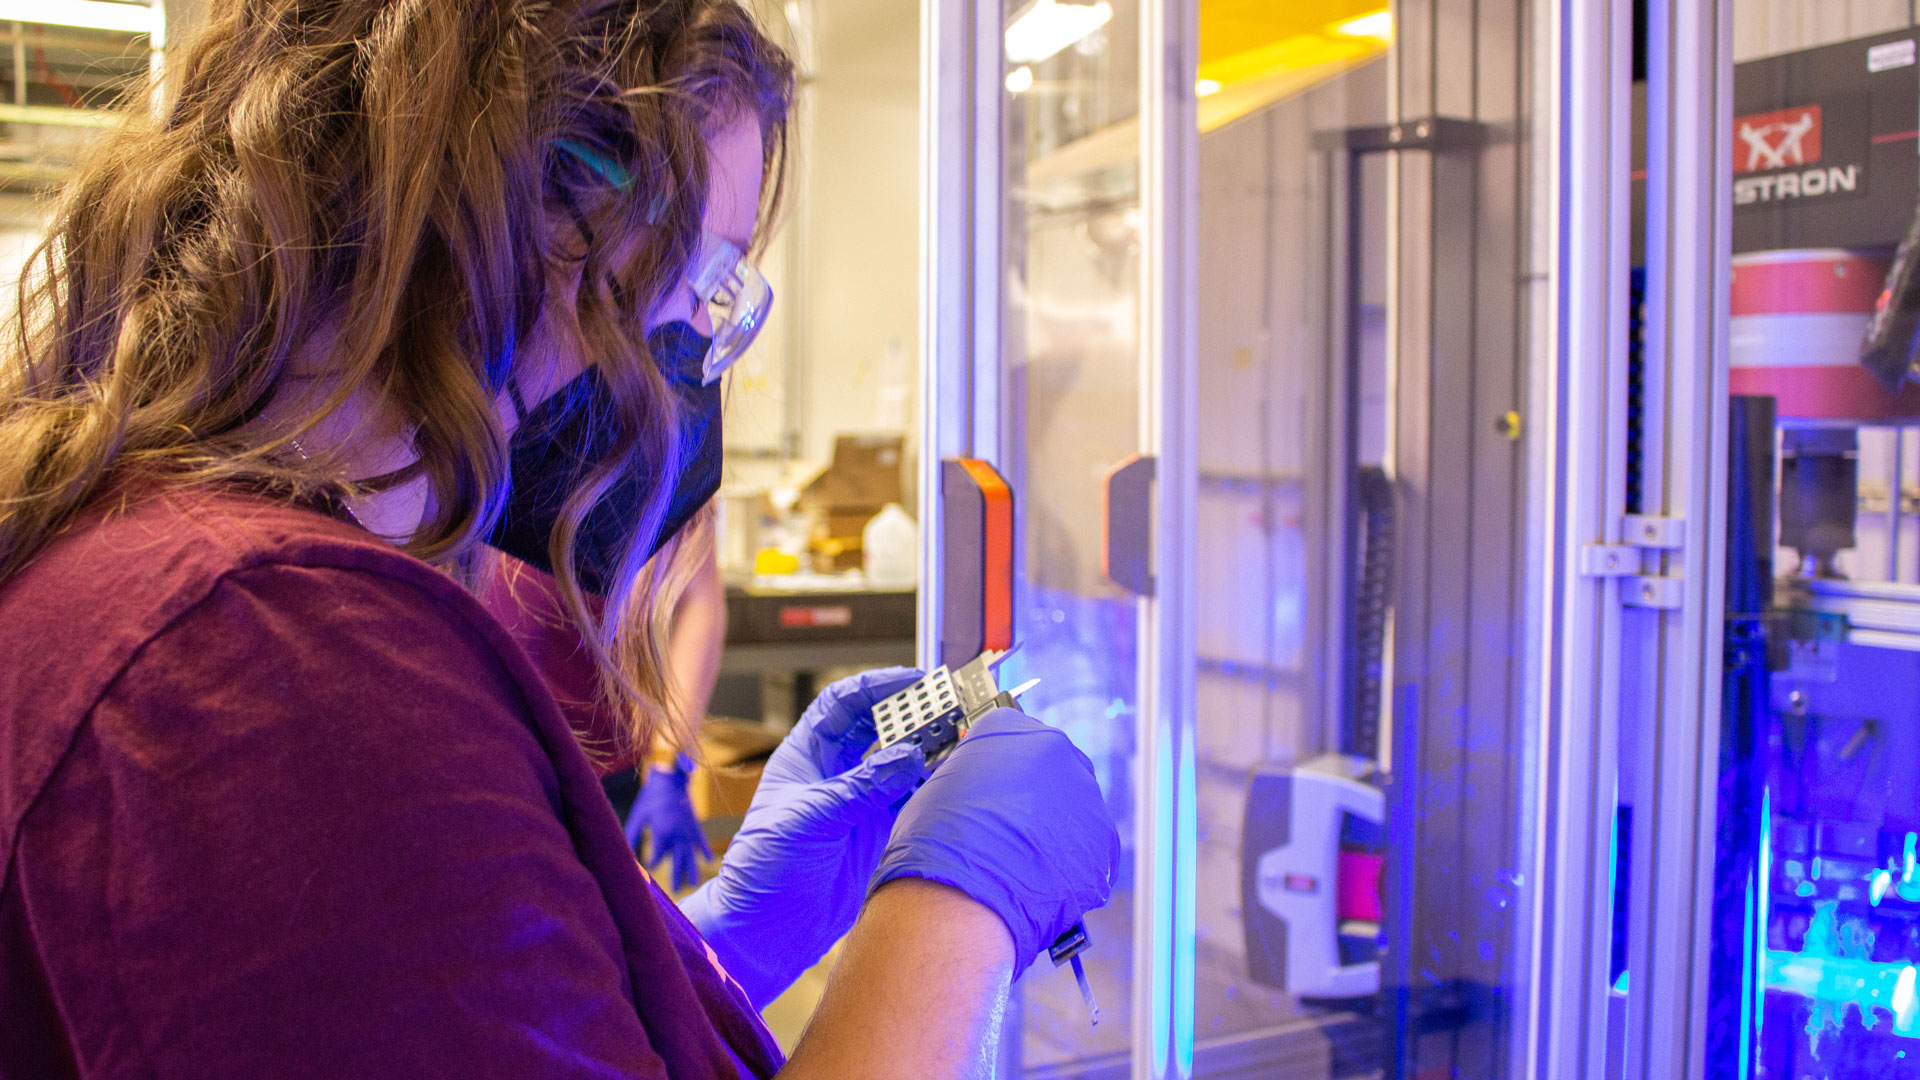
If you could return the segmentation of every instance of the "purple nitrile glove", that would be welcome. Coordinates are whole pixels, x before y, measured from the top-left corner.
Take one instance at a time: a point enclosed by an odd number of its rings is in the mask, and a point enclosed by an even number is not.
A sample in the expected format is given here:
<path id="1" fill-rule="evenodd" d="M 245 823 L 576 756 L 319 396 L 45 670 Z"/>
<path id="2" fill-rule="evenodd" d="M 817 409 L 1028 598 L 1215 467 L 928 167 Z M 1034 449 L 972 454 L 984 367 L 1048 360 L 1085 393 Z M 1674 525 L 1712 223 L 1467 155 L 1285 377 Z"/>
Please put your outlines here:
<path id="1" fill-rule="evenodd" d="M 650 868 L 657 868 L 664 860 L 671 859 L 671 884 L 675 892 L 689 887 L 698 880 L 699 861 L 703 858 L 710 861 L 714 857 L 702 826 L 695 813 L 688 792 L 692 760 L 681 753 L 670 767 L 649 766 L 626 822 L 626 832 L 630 847 L 639 855 L 644 835 L 651 835 L 651 853 L 644 863 Z"/>
<path id="2" fill-rule="evenodd" d="M 830 684 L 817 698 L 770 757 L 740 830 L 729 845 L 716 876 L 679 904 L 757 1008 L 772 1000 L 851 928 L 861 906 L 868 881 L 886 845 L 900 800 L 927 774 L 918 746 L 903 742 L 861 759 L 877 739 L 872 706 L 923 677 L 918 670 L 894 668 L 868 672 Z"/>
<path id="3" fill-rule="evenodd" d="M 868 892 L 899 877 L 918 877 L 954 887 L 998 914 L 1013 937 L 1015 977 L 1088 911 L 1107 903 L 1120 856 L 1119 838 L 1089 761 L 1064 733 L 1010 708 L 1000 708 L 981 718 L 903 808 Z"/>

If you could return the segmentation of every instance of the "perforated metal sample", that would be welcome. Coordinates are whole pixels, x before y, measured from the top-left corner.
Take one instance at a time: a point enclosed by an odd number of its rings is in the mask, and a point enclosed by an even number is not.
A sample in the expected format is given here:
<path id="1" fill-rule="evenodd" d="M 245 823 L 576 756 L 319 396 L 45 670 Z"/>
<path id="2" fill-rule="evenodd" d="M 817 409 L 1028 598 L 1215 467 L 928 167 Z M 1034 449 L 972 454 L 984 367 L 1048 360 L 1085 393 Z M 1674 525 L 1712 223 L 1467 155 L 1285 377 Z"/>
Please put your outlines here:
<path id="1" fill-rule="evenodd" d="M 941 666 L 920 681 L 882 701 L 873 710 L 879 738 L 879 746 L 883 748 L 908 739 L 918 742 L 923 752 L 931 756 L 958 739 L 966 712 L 951 673 L 945 666 Z"/>
<path id="2" fill-rule="evenodd" d="M 955 672 L 942 665 L 917 683 L 880 702 L 873 711 L 881 749 L 907 739 L 916 742 L 930 761 L 952 748 L 974 720 L 991 710 L 1002 697 L 995 674 L 997 666 L 1010 653 L 988 650 Z"/>

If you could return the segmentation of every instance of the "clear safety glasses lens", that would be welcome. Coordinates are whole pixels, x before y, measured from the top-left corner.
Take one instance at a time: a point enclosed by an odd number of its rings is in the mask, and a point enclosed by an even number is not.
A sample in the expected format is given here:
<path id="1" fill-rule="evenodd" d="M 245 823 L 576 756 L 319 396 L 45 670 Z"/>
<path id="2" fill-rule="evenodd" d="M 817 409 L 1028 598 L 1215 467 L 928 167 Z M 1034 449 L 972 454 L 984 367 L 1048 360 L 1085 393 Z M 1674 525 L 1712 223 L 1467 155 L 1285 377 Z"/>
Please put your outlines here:
<path id="1" fill-rule="evenodd" d="M 736 245 L 715 237 L 705 239 L 687 279 L 699 300 L 707 305 L 714 329 L 712 346 L 703 364 L 703 385 L 711 385 L 746 351 L 763 327 L 773 299 L 772 289 L 762 274 Z"/>

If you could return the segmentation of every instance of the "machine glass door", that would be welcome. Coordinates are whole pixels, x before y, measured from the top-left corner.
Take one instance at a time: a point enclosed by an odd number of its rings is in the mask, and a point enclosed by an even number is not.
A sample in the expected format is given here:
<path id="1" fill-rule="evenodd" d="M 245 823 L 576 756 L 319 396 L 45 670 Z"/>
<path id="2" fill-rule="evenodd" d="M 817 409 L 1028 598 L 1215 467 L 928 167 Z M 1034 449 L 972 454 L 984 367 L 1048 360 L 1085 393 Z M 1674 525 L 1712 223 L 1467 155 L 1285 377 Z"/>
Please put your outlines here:
<path id="1" fill-rule="evenodd" d="M 1522 1076 L 1532 821 L 1525 810 L 1538 750 L 1521 698 L 1528 512 L 1523 433 L 1532 350 L 1530 305 L 1553 294 L 1533 236 L 1545 173 L 1533 169 L 1526 22 L 1519 10 L 1404 2 L 1404 33 L 1380 0 L 1198 1 L 1198 174 L 1192 318 L 1197 338 L 1195 460 L 1144 461 L 1158 391 L 1142 326 L 1153 269 L 1180 261 L 1153 249 L 1141 154 L 1142 13 L 1136 0 L 1006 0 L 1001 40 L 974 46 L 1003 50 L 1000 335 L 992 446 L 1017 498 L 1015 640 L 1002 683 L 1038 678 L 1023 707 L 1067 732 L 1093 760 L 1128 852 L 1111 904 L 1088 916 L 1088 974 L 1104 1015 L 1095 1028 L 1071 976 L 1041 963 L 1022 978 L 1002 1077 L 1163 1076 L 1155 1024 L 1190 1037 L 1195 1077 Z M 1141 681 L 1193 665 L 1193 861 L 1176 867 L 1136 849 L 1144 818 L 1182 813 L 1137 731 L 1179 727 L 1142 711 Z M 1195 466 L 1193 593 L 1198 618 L 1190 653 L 1172 657 L 1138 630 L 1152 551 L 1172 526 L 1134 513 Z M 1184 1013 L 1177 946 L 1168 972 L 1135 968 L 1139 927 L 1160 932 L 1148 886 L 1167 877 L 1193 901 L 1191 1013 L 1168 1023 L 1135 989 L 1151 978 Z"/>
<path id="2" fill-rule="evenodd" d="M 1528 334 L 1532 283 L 1546 279 L 1533 231 L 1545 173 L 1530 171 L 1529 23 L 1516 8 L 1406 2 L 1265 4 L 1202 0 L 1199 79 L 1197 808 L 1194 1075 L 1204 1077 L 1529 1076 L 1523 1036 L 1533 889 L 1527 787 L 1537 746 L 1521 698 L 1528 505 L 1524 412 L 1538 345 Z"/>
<path id="3" fill-rule="evenodd" d="M 1016 495 L 1015 653 L 1000 672 L 1003 686 L 1040 679 L 1021 701 L 1027 712 L 1067 732 L 1094 764 L 1126 850 L 1111 902 L 1084 920 L 1093 945 L 1082 957 L 1102 1017 L 1095 1027 L 1072 975 L 1043 961 L 1029 970 L 1017 988 L 1018 1036 L 1005 1039 L 1001 1076 L 1080 1076 L 1096 1068 L 1127 1076 L 1135 1032 L 1133 951 L 1136 887 L 1151 871 L 1135 865 L 1135 819 L 1143 807 L 1136 771 L 1139 662 L 1135 596 L 1107 573 L 1108 542 L 1137 554 L 1147 539 L 1139 517 L 1109 531 L 1108 476 L 1141 450 L 1139 132 L 1140 10 L 1135 0 L 1088 5 L 1008 1 L 1002 31 L 1004 50 L 1004 302 L 999 464 Z"/>
<path id="4" fill-rule="evenodd" d="M 1197 556 L 1197 806 L 1195 986 L 1196 1076 L 1374 1076 L 1384 1065 L 1382 990 L 1383 872 L 1388 846 L 1381 730 L 1393 539 L 1393 495 L 1387 464 L 1388 161 L 1345 152 L 1346 132 L 1382 126 L 1388 115 L 1388 25 L 1377 4 L 1253 5 L 1201 4 Z"/>

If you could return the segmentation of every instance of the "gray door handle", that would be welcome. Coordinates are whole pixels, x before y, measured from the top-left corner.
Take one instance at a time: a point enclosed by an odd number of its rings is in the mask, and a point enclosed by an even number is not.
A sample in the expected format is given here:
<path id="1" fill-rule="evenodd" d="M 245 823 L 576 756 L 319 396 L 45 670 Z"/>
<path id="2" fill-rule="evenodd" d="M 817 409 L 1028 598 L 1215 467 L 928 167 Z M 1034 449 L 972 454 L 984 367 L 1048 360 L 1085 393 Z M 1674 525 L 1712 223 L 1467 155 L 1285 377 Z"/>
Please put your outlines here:
<path id="1" fill-rule="evenodd" d="M 1151 568 L 1153 484 L 1156 473 L 1156 458 L 1135 453 L 1112 467 L 1105 478 L 1103 568 L 1107 576 L 1119 587 L 1140 596 L 1153 596 L 1155 583 Z"/>

